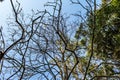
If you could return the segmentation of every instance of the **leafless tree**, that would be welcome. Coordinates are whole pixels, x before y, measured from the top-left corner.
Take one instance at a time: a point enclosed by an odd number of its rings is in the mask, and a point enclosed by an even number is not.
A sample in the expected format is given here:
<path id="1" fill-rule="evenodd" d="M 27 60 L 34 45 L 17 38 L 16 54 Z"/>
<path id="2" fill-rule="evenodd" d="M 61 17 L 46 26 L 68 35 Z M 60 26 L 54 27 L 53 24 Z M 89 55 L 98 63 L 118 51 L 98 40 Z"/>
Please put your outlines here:
<path id="1" fill-rule="evenodd" d="M 1 62 L 1 74 L 0 76 L 1 80 L 29 80 L 33 79 L 38 80 L 78 80 L 95 79 L 103 77 L 107 78 L 105 77 L 107 76 L 97 76 L 97 73 L 93 73 L 98 70 L 99 70 L 100 66 L 108 63 L 103 63 L 97 64 L 96 65 L 97 61 L 94 57 L 94 39 L 95 33 L 94 35 L 96 24 L 96 17 L 94 13 L 95 13 L 97 6 L 96 0 L 85 0 L 86 4 L 87 5 L 82 4 L 81 0 L 70 0 L 72 4 L 77 4 L 81 6 L 85 11 L 87 13 L 84 18 L 83 14 L 77 13 L 73 15 L 78 19 L 73 22 L 70 23 L 68 19 L 62 12 L 63 5 L 62 0 L 56 0 L 52 2 L 47 2 L 45 6 L 47 7 L 51 7 L 53 9 L 50 11 L 46 10 L 40 11 L 32 11 L 32 14 L 31 14 L 27 16 L 23 13 L 22 14 L 22 9 L 20 3 L 16 1 L 17 2 L 13 3 L 13 0 L 10 0 L 13 12 L 13 16 L 8 23 L 9 29 L 9 35 L 10 33 L 9 42 L 8 40 L 6 44 L 6 41 L 2 31 L 3 31 L 1 26 L 0 31 L 0 40 L 2 44 L 1 45 L 1 54 L 0 58 Z M 87 22 L 86 16 L 88 18 L 87 16 L 92 16 L 92 20 L 91 18 L 92 23 L 90 26 Z M 87 31 L 87 26 L 93 27 L 91 31 Z M 90 49 L 89 55 L 86 55 L 88 49 Z M 75 37 L 73 36 L 77 36 L 77 40 Z M 79 34 L 79 35 L 76 35 L 76 33 Z M 14 5 L 16 4 L 17 6 Z"/>
<path id="2" fill-rule="evenodd" d="M 70 79 L 73 72 L 75 72 L 75 69 L 79 63 L 77 54 L 76 52 L 78 44 L 71 40 L 70 38 L 69 29 L 73 28 L 73 26 L 69 25 L 67 25 L 66 20 L 66 19 L 62 14 L 61 12 L 62 8 L 62 2 L 61 0 L 53 2 L 49 2 L 45 5 L 47 6 L 51 6 L 53 7 L 53 11 L 51 14 L 48 10 L 42 11 L 32 12 L 34 13 L 30 16 L 26 16 L 30 18 L 29 19 L 27 22 L 25 19 L 24 14 L 22 14 L 22 9 L 20 8 L 20 4 L 18 1 L 17 4 L 19 6 L 15 7 L 12 0 L 10 0 L 14 15 L 13 22 L 9 21 L 9 26 L 11 27 L 10 32 L 10 36 L 11 36 L 10 40 L 12 40 L 7 43 L 8 47 L 4 50 L 3 54 L 5 54 L 1 57 L 2 63 L 3 61 L 1 72 L 1 76 L 3 80 L 16 79 L 31 79 L 37 77 L 37 79 L 39 79 L 43 80 L 43 78 L 49 80 L 49 79 L 53 79 L 55 80 L 61 78 L 59 79 L 65 80 Z M 2 61 L 2 59 L 4 55 L 4 59 Z M 73 62 L 74 63 L 69 63 L 69 62 Z M 12 44 L 9 45 L 10 42 Z M 7 73 L 6 75 L 6 71 L 7 69 Z M 4 45 L 6 45 L 6 44 L 5 42 Z"/>

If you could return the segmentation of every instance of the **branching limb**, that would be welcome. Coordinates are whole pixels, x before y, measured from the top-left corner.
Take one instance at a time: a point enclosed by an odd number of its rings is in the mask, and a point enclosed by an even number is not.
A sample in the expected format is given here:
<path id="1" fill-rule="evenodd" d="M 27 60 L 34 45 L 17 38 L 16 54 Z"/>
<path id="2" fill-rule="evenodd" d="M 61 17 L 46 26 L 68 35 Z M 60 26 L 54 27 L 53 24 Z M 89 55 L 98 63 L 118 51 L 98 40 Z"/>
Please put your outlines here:
<path id="1" fill-rule="evenodd" d="M 15 11 L 17 10 L 15 8 L 12 0 L 10 0 L 13 10 L 15 17 L 15 21 L 21 29 L 22 31 L 21 30 L 21 35 L 19 39 L 10 45 L 4 52 L 2 57 L 0 57 L 0 61 L 6 53 L 10 50 L 19 42 L 23 39 L 24 34 L 24 30 L 23 25 L 19 22 L 18 18 L 18 14 L 19 10 Z"/>

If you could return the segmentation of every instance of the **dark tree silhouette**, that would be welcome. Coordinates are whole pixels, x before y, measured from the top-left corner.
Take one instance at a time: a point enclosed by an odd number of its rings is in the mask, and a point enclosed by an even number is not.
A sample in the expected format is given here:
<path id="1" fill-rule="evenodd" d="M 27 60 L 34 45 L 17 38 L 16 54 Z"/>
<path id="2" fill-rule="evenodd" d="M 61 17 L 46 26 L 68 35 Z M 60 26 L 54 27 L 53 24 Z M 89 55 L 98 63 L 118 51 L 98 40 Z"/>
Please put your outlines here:
<path id="1" fill-rule="evenodd" d="M 0 2 L 1 2 L 5 0 L 0 0 Z"/>

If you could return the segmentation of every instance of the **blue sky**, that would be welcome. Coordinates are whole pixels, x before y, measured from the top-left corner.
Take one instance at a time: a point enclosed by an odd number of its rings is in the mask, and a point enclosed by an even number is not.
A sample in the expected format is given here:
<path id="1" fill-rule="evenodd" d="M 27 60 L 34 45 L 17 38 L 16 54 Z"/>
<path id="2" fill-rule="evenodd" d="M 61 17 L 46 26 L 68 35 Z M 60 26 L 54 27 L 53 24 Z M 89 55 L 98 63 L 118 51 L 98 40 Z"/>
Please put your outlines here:
<path id="1" fill-rule="evenodd" d="M 26 14 L 30 14 L 32 9 L 35 10 L 33 11 L 40 10 L 49 9 L 49 7 L 44 7 L 44 4 L 49 1 L 55 1 L 53 0 L 17 0 L 19 2 L 20 2 L 22 9 L 23 7 L 23 12 Z M 10 4 L 10 0 L 5 0 L 1 3 L 0 4 L 0 26 L 3 26 L 4 33 L 5 35 L 8 33 L 5 33 L 9 30 L 7 30 L 8 28 L 7 23 L 8 19 L 6 18 L 11 17 L 12 17 L 12 9 Z M 75 11 L 77 11 L 81 9 L 81 8 L 71 4 L 69 1 L 70 0 L 63 0 L 63 9 L 62 9 L 64 14 L 68 16 L 70 14 L 75 13 Z M 16 0 L 12 0 L 14 1 L 14 4 Z"/>
<path id="2" fill-rule="evenodd" d="M 48 1 L 55 1 L 53 0 L 16 0 L 21 3 L 21 7 L 22 7 L 25 14 L 29 14 L 30 13 L 32 9 L 37 10 L 44 10 L 44 9 L 49 7 L 44 7 L 44 4 Z M 9 18 L 7 17 L 11 16 L 12 12 L 11 14 L 11 9 L 12 11 L 10 4 L 10 0 L 5 0 L 1 3 L 0 4 L 0 26 L 6 24 L 7 19 L 5 18 Z M 78 11 L 83 8 L 81 7 L 76 5 L 72 5 L 69 1 L 70 0 L 63 0 L 63 9 L 64 13 L 70 14 L 68 13 L 75 13 L 73 12 Z M 86 0 L 82 0 L 80 1 L 84 4 L 86 4 L 84 1 Z M 97 0 L 98 4 L 101 0 Z M 15 0 L 14 0 L 12 1 L 17 1 Z"/>
<path id="3" fill-rule="evenodd" d="M 17 1 L 21 3 L 21 7 L 23 8 L 24 13 L 30 13 L 31 9 L 35 9 L 35 10 L 39 9 L 43 10 L 41 9 L 44 9 L 43 4 L 47 1 L 49 0 L 19 0 Z M 5 18 L 9 18 L 8 17 L 13 15 L 11 15 L 12 13 L 11 14 L 12 9 L 10 4 L 10 0 L 5 0 L 1 3 L 0 4 L 0 25 L 6 24 L 4 23 L 8 20 Z M 17 0 L 12 0 L 15 1 Z M 2 22 L 2 23 L 1 24 L 1 22 Z"/>
<path id="4" fill-rule="evenodd" d="M 43 10 L 44 8 L 44 4 L 48 1 L 50 0 L 17 0 L 21 3 L 21 7 L 22 7 L 25 14 L 29 14 L 31 11 L 31 9 L 38 10 L 36 9 L 40 10 Z M 7 24 L 6 26 L 7 18 L 11 16 L 12 16 L 12 9 L 10 4 L 10 0 L 5 0 L 1 3 L 0 4 L 0 26 L 3 26 L 5 30 L 6 29 L 8 28 L 6 28 Z M 12 1 L 17 1 L 15 0 L 14 0 Z"/>

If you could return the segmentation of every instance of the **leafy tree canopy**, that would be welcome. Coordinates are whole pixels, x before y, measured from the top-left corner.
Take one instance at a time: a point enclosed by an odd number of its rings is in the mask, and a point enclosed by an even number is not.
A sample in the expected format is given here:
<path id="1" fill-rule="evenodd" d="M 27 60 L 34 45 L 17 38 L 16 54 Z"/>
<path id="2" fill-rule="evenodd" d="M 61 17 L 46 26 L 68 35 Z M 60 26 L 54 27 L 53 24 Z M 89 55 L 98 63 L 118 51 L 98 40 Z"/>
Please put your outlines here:
<path id="1" fill-rule="evenodd" d="M 95 51 L 98 58 L 98 56 L 101 57 L 103 59 L 110 58 L 115 59 L 119 59 L 120 53 L 119 54 L 120 49 L 119 44 L 120 46 L 120 0 L 113 0 L 110 2 L 106 2 L 106 0 L 103 0 L 102 3 L 101 7 L 97 10 L 96 11 L 95 16 L 96 14 L 96 19 L 95 34 L 95 40 L 94 38 L 95 47 L 94 51 Z M 92 17 L 88 18 L 89 25 L 91 20 L 90 20 Z M 89 27 L 89 29 L 92 29 L 92 27 Z"/>

